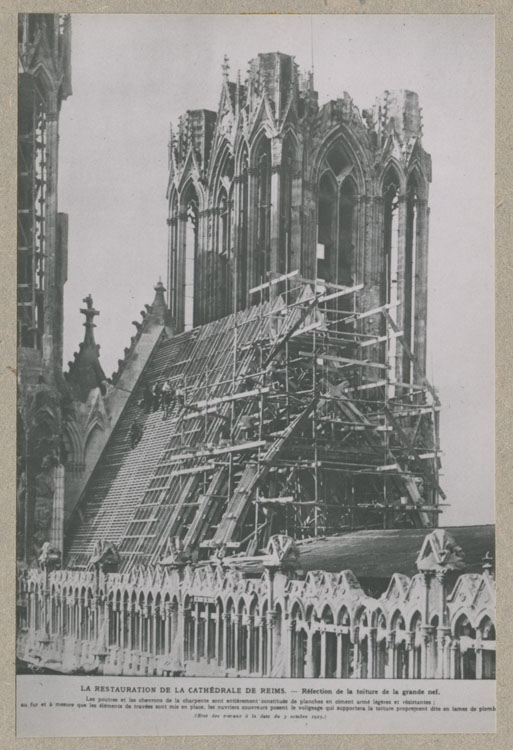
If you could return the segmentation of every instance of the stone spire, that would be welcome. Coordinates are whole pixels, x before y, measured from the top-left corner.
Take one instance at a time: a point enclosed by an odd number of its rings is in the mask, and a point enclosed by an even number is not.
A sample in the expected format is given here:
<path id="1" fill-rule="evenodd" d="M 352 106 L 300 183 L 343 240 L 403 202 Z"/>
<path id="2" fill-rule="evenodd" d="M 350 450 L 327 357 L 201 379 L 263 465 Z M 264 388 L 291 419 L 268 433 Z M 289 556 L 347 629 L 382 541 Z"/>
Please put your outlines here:
<path id="1" fill-rule="evenodd" d="M 142 321 L 133 320 L 132 323 L 137 329 L 137 333 L 131 337 L 130 346 L 125 348 L 123 359 L 118 359 L 118 368 L 112 375 L 111 383 L 115 385 L 121 376 L 132 356 L 136 348 L 142 334 L 148 333 L 156 328 L 166 327 L 168 334 L 174 335 L 174 326 L 170 311 L 167 306 L 165 296 L 166 290 L 160 278 L 154 287 L 155 295 L 152 305 L 145 304 L 145 310 L 141 310 L 141 315 Z"/>
<path id="2" fill-rule="evenodd" d="M 82 401 L 86 400 L 91 390 L 101 386 L 107 380 L 99 361 L 99 345 L 95 343 L 94 330 L 95 326 L 94 319 L 100 313 L 94 307 L 92 298 L 90 294 L 82 300 L 86 306 L 79 311 L 85 315 L 85 332 L 84 339 L 79 348 L 79 352 L 74 354 L 74 361 L 69 363 L 69 370 L 66 376 L 67 381 L 71 386 L 76 396 Z"/>
<path id="3" fill-rule="evenodd" d="M 86 321 L 85 319 L 84 327 L 86 328 L 84 340 L 84 346 L 86 345 L 90 347 L 96 347 L 93 330 L 96 326 L 94 322 L 95 316 L 99 315 L 99 311 L 94 308 L 92 296 L 90 294 L 82 300 L 86 304 L 86 308 L 81 308 L 80 312 L 85 315 Z"/>
<path id="4" fill-rule="evenodd" d="M 154 288 L 155 292 L 155 297 L 146 320 L 150 319 L 154 323 L 160 325 L 169 325 L 169 311 L 166 303 L 165 296 L 166 290 L 160 278 Z"/>

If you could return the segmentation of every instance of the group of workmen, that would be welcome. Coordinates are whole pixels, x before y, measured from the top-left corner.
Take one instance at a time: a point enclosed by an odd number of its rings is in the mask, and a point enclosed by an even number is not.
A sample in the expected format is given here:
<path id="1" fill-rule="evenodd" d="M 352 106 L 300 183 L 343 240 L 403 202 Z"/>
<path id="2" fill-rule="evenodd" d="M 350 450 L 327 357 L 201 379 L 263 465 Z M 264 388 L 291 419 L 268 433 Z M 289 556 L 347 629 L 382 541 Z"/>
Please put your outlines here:
<path id="1" fill-rule="evenodd" d="M 156 381 L 152 386 L 146 384 L 139 405 L 148 414 L 162 410 L 162 419 L 166 420 L 177 404 L 180 411 L 185 405 L 185 390 L 180 381 L 175 385 L 168 379 Z M 257 439 L 260 429 L 260 417 L 258 413 L 252 412 L 238 415 L 238 424 L 242 441 L 246 442 Z M 287 409 L 282 407 L 268 403 L 264 409 L 263 420 L 268 431 L 272 432 L 283 428 L 287 423 L 286 415 Z M 271 391 L 276 394 L 286 389 L 286 379 L 284 358 L 277 355 L 268 367 L 270 375 Z M 229 443 L 233 437 L 229 419 L 224 418 L 218 438 L 221 446 Z M 132 449 L 140 442 L 144 431 L 136 418 L 130 428 L 130 438 Z M 250 374 L 246 375 L 242 383 L 242 389 L 247 392 L 259 388 L 261 383 Z"/>
<path id="2" fill-rule="evenodd" d="M 154 412 L 161 410 L 163 419 L 167 419 L 176 404 L 180 407 L 184 406 L 185 392 L 181 385 L 175 388 L 169 379 L 162 382 L 156 381 L 151 389 L 149 385 L 146 385 L 140 405 L 144 407 L 146 413 Z"/>
<path id="3" fill-rule="evenodd" d="M 168 378 L 162 382 L 157 380 L 151 388 L 148 383 L 145 387 L 142 398 L 139 403 L 139 406 L 143 407 L 147 414 L 161 410 L 162 412 L 162 419 L 166 420 L 176 404 L 181 408 L 185 405 L 185 390 L 180 384 L 176 389 Z M 132 449 L 135 448 L 142 438 L 143 430 L 136 418 L 132 424 L 130 430 L 130 440 Z"/>

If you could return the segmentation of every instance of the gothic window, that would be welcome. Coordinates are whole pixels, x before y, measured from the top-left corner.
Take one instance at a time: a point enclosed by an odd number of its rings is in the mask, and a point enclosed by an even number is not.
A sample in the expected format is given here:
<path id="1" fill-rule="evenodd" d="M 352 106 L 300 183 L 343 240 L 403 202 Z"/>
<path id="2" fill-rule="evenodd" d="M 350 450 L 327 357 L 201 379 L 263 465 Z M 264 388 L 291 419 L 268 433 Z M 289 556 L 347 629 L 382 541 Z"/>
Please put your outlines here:
<path id="1" fill-rule="evenodd" d="M 422 675 L 422 644 L 423 640 L 422 631 L 422 617 L 420 612 L 416 612 L 412 618 L 410 625 L 410 630 L 413 634 L 413 642 L 412 647 L 413 651 L 412 664 L 412 672 L 409 676 L 410 679 L 419 679 Z"/>
<path id="2" fill-rule="evenodd" d="M 458 679 L 475 679 L 476 675 L 476 655 L 475 646 L 476 632 L 470 623 L 466 615 L 461 614 L 454 628 L 455 636 L 459 641 L 460 649 L 456 659 L 456 672 L 455 677 Z"/>
<path id="3" fill-rule="evenodd" d="M 216 266 L 217 270 L 215 282 L 217 284 L 217 288 L 214 293 L 218 300 L 218 316 L 221 317 L 230 313 L 231 309 L 231 237 L 232 215 L 232 204 L 228 197 L 224 187 L 219 191 L 218 206 L 217 253 Z"/>
<path id="4" fill-rule="evenodd" d="M 352 175 L 353 165 L 341 145 L 337 143 L 328 151 L 324 163 L 325 170 L 319 182 L 318 212 L 317 259 L 317 276 L 327 282 L 349 286 L 354 283 L 357 228 L 357 187 Z"/>
<path id="5" fill-rule="evenodd" d="M 379 679 L 385 678 L 388 661 L 386 638 L 383 636 L 378 639 L 375 647 L 376 651 L 375 653 L 374 674 L 368 674 L 367 677 L 375 677 Z M 368 648 L 372 648 L 372 644 L 370 644 Z M 368 655 L 367 660 L 368 662 Z"/>
<path id="6" fill-rule="evenodd" d="M 416 287 L 417 242 L 418 234 L 418 188 L 416 179 L 413 174 L 408 181 L 407 190 L 406 217 L 405 277 L 404 284 L 404 338 L 413 353 L 415 349 L 415 309 Z M 405 354 L 403 361 L 403 380 L 410 383 L 413 375 L 410 358 Z"/>
<path id="7" fill-rule="evenodd" d="M 102 427 L 97 422 L 87 436 L 87 440 L 84 452 L 84 458 L 86 470 L 87 472 L 91 471 L 95 464 L 101 451 L 103 440 L 105 435 Z"/>
<path id="8" fill-rule="evenodd" d="M 256 171 L 257 225 L 256 260 L 256 275 L 259 282 L 265 280 L 270 267 L 270 219 L 271 197 L 271 152 L 270 141 L 266 138 L 262 138 L 256 157 Z"/>
<path id="9" fill-rule="evenodd" d="M 224 609 L 222 600 L 218 597 L 216 601 L 216 608 L 218 612 L 217 627 L 217 639 L 216 643 L 217 647 L 217 664 L 224 664 L 225 655 L 223 650 L 224 642 L 224 627 L 225 623 L 224 614 Z"/>
<path id="10" fill-rule="evenodd" d="M 489 617 L 485 616 L 479 625 L 479 629 L 483 643 L 482 656 L 482 679 L 495 679 L 496 675 L 496 658 L 495 645 L 496 635 L 495 628 Z"/>
<path id="11" fill-rule="evenodd" d="M 111 593 L 109 597 L 108 608 L 108 642 L 109 646 L 116 644 L 116 613 L 114 608 L 113 593 Z M 70 634 L 72 634 L 73 623 L 73 619 L 71 617 L 71 623 Z"/>
<path id="12" fill-rule="evenodd" d="M 143 651 L 151 653 L 153 650 L 154 629 L 153 627 L 154 623 L 153 612 L 153 598 L 151 592 L 147 598 L 147 603 L 145 611 L 145 626 L 143 642 Z"/>
<path id="13" fill-rule="evenodd" d="M 247 608 L 242 599 L 239 604 L 238 611 L 239 634 L 238 641 L 238 662 L 237 666 L 240 671 L 247 671 L 249 662 L 248 645 L 248 617 Z"/>
<path id="14" fill-rule="evenodd" d="M 169 267 L 168 272 L 169 276 L 168 287 L 170 291 L 170 309 L 173 317 L 176 318 L 177 312 L 177 289 L 176 289 L 178 269 L 178 201 L 175 193 L 170 203 L 169 222 Z"/>
<path id="15" fill-rule="evenodd" d="M 354 281 L 354 272 L 356 233 L 356 186 L 352 178 L 348 177 L 343 181 L 340 193 L 339 210 L 340 219 L 339 232 L 337 283 L 349 286 L 353 285 Z"/>
<path id="16" fill-rule="evenodd" d="M 219 207 L 218 238 L 218 254 L 221 255 L 227 256 L 229 248 L 229 220 L 228 203 L 225 188 L 221 189 L 218 203 Z"/>
<path id="17" fill-rule="evenodd" d="M 247 267 L 248 249 L 248 181 L 249 169 L 247 148 L 244 146 L 240 162 L 239 189 L 239 208 L 238 225 L 239 231 L 238 254 L 238 275 L 237 282 L 239 289 L 238 295 L 239 305 L 245 306 L 247 297 L 248 287 L 248 271 Z"/>
<path id="18" fill-rule="evenodd" d="M 398 225 L 399 203 L 399 180 L 394 170 L 390 170 L 385 181 L 383 197 L 384 197 L 384 252 L 385 266 L 384 275 L 385 279 L 384 288 L 384 303 L 393 305 L 397 303 L 397 273 L 398 251 Z"/>
<path id="19" fill-rule="evenodd" d="M 290 137 L 284 141 L 282 156 L 281 171 L 281 220 L 280 224 L 281 238 L 280 256 L 283 252 L 285 263 L 284 272 L 288 273 L 296 269 L 292 267 L 293 262 L 292 257 L 292 216 L 293 194 L 293 184 L 294 174 L 296 166 L 295 161 L 295 152 L 294 143 Z"/>
<path id="20" fill-rule="evenodd" d="M 237 626 L 235 619 L 235 608 L 232 600 L 230 599 L 227 604 L 226 609 L 227 616 L 225 625 L 226 629 L 226 648 L 225 661 L 227 669 L 235 669 L 235 650 L 236 640 L 235 631 Z"/>
<path id="21" fill-rule="evenodd" d="M 132 626 L 131 629 L 131 636 L 129 644 L 129 648 L 132 650 L 136 650 L 139 645 L 139 634 L 140 630 L 139 613 L 137 605 L 136 594 L 132 593 L 130 608 Z"/>
<path id="22" fill-rule="evenodd" d="M 391 305 L 389 312 L 392 319 L 399 325 L 398 312 L 398 276 L 399 254 L 399 198 L 400 182 L 395 168 L 391 167 L 386 171 L 383 187 L 383 250 L 381 296 L 381 304 Z M 396 337 L 391 337 L 386 345 L 386 357 L 390 365 L 390 383 L 388 387 L 388 395 L 392 398 L 395 394 L 395 384 L 398 373 L 397 363 L 400 356 L 398 352 L 399 348 Z M 386 323 L 383 318 L 382 325 L 382 333 L 386 332 Z"/>
<path id="23" fill-rule="evenodd" d="M 196 279 L 195 268 L 198 246 L 198 196 L 192 184 L 187 191 L 184 199 L 186 216 L 185 235 L 184 270 L 184 330 L 190 330 L 195 324 L 196 290 Z"/>
<path id="24" fill-rule="evenodd" d="M 126 591 L 123 596 L 123 621 L 122 640 L 122 644 L 123 648 L 129 648 L 130 646 L 129 642 L 130 628 L 130 614 L 128 593 Z"/>
<path id="25" fill-rule="evenodd" d="M 407 649 L 405 641 L 401 640 L 397 645 L 395 651 L 395 657 L 394 676 L 398 679 L 408 679 L 409 659 L 409 653 Z"/>
<path id="26" fill-rule="evenodd" d="M 321 179 L 319 189 L 318 218 L 317 263 L 317 276 L 325 281 L 334 281 L 334 257 L 336 253 L 337 218 L 337 187 L 335 179 L 329 173 L 325 173 Z"/>

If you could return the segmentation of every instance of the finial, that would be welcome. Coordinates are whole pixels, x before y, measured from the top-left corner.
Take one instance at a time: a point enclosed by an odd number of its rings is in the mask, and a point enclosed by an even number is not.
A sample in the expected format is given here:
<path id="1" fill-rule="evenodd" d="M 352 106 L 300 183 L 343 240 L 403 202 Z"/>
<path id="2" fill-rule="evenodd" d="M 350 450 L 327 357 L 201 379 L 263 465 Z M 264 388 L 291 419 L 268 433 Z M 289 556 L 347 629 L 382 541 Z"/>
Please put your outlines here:
<path id="1" fill-rule="evenodd" d="M 489 572 L 492 570 L 493 566 L 493 559 L 491 554 L 490 551 L 487 551 L 482 559 L 483 563 L 482 567 L 484 572 L 485 571 Z"/>
<path id="2" fill-rule="evenodd" d="M 166 289 L 162 281 L 162 279 L 159 275 L 159 281 L 154 285 L 155 297 L 152 305 L 145 304 L 146 313 L 143 317 L 143 322 L 144 326 L 157 324 L 160 325 L 167 325 L 169 317 L 169 311 L 167 307 L 165 296 Z"/>
<path id="3" fill-rule="evenodd" d="M 230 69 L 228 56 L 225 53 L 223 60 L 222 68 L 223 76 L 224 80 L 228 81 L 229 69 Z"/>
<path id="4" fill-rule="evenodd" d="M 239 68 L 237 74 L 236 80 L 235 103 L 235 114 L 237 118 L 240 110 L 240 101 L 241 95 L 240 97 L 241 81 L 241 73 Z"/>
<path id="5" fill-rule="evenodd" d="M 95 326 L 94 321 L 95 316 L 99 315 L 99 311 L 94 308 L 92 296 L 89 294 L 82 299 L 86 307 L 79 309 L 86 319 L 84 324 L 85 330 L 84 340 L 79 346 L 79 351 L 74 356 L 74 361 L 69 364 L 68 382 L 72 385 L 75 396 L 84 402 L 93 388 L 101 387 L 106 378 L 99 360 L 99 345 L 95 343 L 94 330 Z"/>
<path id="6" fill-rule="evenodd" d="M 168 153 L 168 164 L 170 165 L 171 163 L 173 151 L 173 130 L 172 123 L 170 123 L 169 132 Z"/>
<path id="7" fill-rule="evenodd" d="M 80 312 L 85 315 L 86 319 L 85 323 L 83 325 L 87 328 L 91 328 L 95 327 L 94 320 L 95 316 L 99 315 L 99 310 L 94 309 L 92 296 L 89 293 L 82 301 L 86 304 L 86 308 L 81 308 Z"/>

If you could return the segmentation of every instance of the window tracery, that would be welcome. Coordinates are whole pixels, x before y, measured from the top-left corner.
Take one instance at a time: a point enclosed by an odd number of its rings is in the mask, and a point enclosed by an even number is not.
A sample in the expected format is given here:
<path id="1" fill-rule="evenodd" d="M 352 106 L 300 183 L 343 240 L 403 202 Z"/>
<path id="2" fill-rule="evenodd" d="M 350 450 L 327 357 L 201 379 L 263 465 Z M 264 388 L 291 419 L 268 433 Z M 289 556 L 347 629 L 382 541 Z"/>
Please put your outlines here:
<path id="1" fill-rule="evenodd" d="M 347 286 L 353 285 L 356 269 L 357 221 L 357 203 L 358 189 L 352 174 L 354 166 L 338 143 L 329 150 L 325 160 L 325 170 L 319 182 L 317 251 L 317 276 L 327 282 Z"/>

